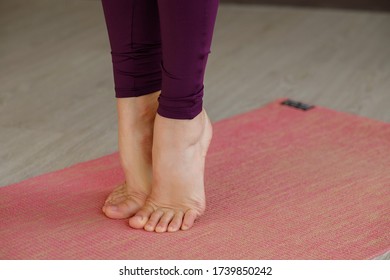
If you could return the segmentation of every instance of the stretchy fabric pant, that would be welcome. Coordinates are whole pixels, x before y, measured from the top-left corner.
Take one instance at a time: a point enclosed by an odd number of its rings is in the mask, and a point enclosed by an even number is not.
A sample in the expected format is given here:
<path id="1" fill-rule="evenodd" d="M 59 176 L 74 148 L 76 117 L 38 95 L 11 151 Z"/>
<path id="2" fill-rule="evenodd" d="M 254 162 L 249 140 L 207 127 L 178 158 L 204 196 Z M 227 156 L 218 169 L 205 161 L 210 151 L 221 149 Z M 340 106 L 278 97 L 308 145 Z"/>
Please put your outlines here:
<path id="1" fill-rule="evenodd" d="M 193 119 L 202 111 L 203 103 L 204 87 L 203 83 L 208 56 L 211 51 L 212 37 L 219 4 L 219 0 L 101 0 L 110 44 L 116 98 L 135 97 L 152 93 L 161 90 L 157 112 L 162 116 L 175 119 Z"/>

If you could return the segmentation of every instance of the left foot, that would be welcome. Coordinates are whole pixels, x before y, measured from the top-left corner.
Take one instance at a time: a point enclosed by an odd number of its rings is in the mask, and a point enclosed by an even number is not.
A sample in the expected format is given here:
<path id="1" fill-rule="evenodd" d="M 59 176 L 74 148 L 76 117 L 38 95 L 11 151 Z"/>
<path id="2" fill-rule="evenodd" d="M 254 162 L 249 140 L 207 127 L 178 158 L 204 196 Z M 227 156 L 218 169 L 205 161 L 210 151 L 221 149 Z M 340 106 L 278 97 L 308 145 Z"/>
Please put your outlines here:
<path id="1" fill-rule="evenodd" d="M 152 189 L 151 193 L 146 200 L 145 204 L 134 216 L 129 219 L 130 226 L 137 229 L 143 228 L 147 231 L 166 232 L 173 232 L 180 229 L 186 230 L 192 227 L 196 219 L 205 212 L 204 173 L 205 159 L 212 136 L 212 125 L 204 109 L 194 119 L 186 120 L 165 118 L 157 114 L 154 127 L 152 157 L 153 157 L 153 170 Z"/>

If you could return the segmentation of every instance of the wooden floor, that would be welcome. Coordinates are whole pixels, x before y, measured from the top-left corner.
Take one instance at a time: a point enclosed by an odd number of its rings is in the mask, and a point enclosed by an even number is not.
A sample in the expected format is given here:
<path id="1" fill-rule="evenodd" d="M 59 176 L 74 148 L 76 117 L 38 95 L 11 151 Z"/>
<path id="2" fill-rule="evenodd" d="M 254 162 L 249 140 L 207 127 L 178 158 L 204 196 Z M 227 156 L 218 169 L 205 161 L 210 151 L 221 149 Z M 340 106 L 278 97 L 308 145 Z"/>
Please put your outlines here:
<path id="1" fill-rule="evenodd" d="M 0 5 L 0 186 L 59 169 L 117 151 L 117 122 L 109 44 L 100 1 L 60 0 L 55 1 L 47 0 L 24 1 L 20 0 L 1 0 Z M 286 97 L 383 121 L 390 123 L 390 14 L 337 10 L 226 4 L 220 4 L 211 51 L 206 72 L 204 105 L 213 122 L 237 114 L 257 108 L 280 97 Z M 379 258 L 390 258 L 388 254 Z"/>
<path id="2" fill-rule="evenodd" d="M 321 7 L 343 9 L 361 10 L 382 11 L 390 11 L 390 2 L 387 0 L 220 0 L 221 3 L 259 4 L 266 5 L 270 4 L 273 5 L 301 6 L 310 7 Z"/>

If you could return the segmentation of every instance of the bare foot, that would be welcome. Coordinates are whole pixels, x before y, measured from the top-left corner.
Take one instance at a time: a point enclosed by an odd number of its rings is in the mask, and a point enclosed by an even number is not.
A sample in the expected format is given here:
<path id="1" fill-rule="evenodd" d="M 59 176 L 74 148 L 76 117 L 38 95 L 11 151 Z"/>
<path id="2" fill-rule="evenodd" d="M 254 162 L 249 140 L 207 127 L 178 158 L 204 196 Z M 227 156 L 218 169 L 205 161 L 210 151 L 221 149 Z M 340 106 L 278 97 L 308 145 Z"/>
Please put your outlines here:
<path id="1" fill-rule="evenodd" d="M 205 159 L 212 136 L 212 125 L 204 109 L 195 118 L 190 120 L 172 119 L 163 117 L 157 114 L 155 121 L 153 147 L 153 176 L 152 191 L 146 200 L 145 204 L 134 216 L 129 219 L 129 223 L 131 227 L 139 229 L 143 228 L 147 231 L 166 232 L 173 232 L 180 229 L 186 230 L 192 227 L 196 219 L 204 213 L 206 205 L 204 187 L 204 175 Z"/>
<path id="2" fill-rule="evenodd" d="M 125 182 L 116 187 L 113 191 L 107 198 L 102 209 L 102 210 L 108 218 L 119 219 L 127 218 L 133 215 L 143 206 L 148 195 L 150 194 L 152 181 L 152 149 L 154 122 L 158 105 L 157 99 L 160 91 L 139 97 L 121 98 L 117 98 L 118 126 L 118 140 L 119 152 L 121 163 L 125 176 Z"/>

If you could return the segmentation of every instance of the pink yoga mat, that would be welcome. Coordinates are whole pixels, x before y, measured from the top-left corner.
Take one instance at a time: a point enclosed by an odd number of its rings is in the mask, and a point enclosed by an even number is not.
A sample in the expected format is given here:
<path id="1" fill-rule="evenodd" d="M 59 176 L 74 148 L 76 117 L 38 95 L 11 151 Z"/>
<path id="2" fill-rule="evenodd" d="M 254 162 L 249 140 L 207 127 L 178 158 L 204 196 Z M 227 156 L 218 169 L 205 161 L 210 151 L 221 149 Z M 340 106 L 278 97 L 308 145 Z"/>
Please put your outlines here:
<path id="1" fill-rule="evenodd" d="M 113 188 L 124 180 L 117 153 L 74 165 L 64 169 L 35 177 L 0 189 L 0 259 L 369 259 L 390 251 L 390 124 L 317 106 L 307 111 L 281 104 L 286 98 L 281 98 L 263 107 L 214 123 L 214 135 L 207 158 L 205 180 L 208 209 L 191 230 L 172 233 L 151 233 L 130 228 L 126 220 L 113 220 L 106 218 L 100 209 L 106 197 Z"/>

